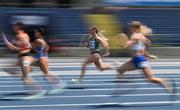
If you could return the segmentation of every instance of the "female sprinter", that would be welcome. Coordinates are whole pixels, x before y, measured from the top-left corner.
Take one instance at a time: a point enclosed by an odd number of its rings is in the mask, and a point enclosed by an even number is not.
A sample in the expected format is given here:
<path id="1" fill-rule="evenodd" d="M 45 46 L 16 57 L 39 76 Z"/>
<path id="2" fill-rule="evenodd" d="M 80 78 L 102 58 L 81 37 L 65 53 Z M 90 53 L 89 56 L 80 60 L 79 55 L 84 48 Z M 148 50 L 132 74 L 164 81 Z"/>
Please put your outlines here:
<path id="1" fill-rule="evenodd" d="M 18 52 L 19 56 L 18 54 L 19 59 L 19 63 L 21 67 L 22 73 L 22 78 L 24 82 L 24 84 L 29 88 L 30 86 L 32 90 L 33 89 L 32 93 L 33 93 L 34 97 L 33 95 L 32 98 L 37 96 L 37 97 L 45 94 L 45 90 L 44 92 L 41 87 L 37 85 L 37 84 L 32 78 L 28 76 L 28 74 L 31 70 L 31 65 L 33 61 L 33 57 L 30 55 L 31 47 L 30 40 L 28 35 L 25 31 L 25 25 L 21 22 L 17 22 L 13 27 L 13 29 L 16 34 L 15 39 L 13 44 L 9 42 L 5 34 L 4 33 L 2 34 L 3 38 L 3 42 L 4 41 L 6 46 L 10 49 L 14 51 Z"/>
<path id="2" fill-rule="evenodd" d="M 36 30 L 35 28 L 34 34 L 36 39 L 35 40 L 32 44 L 32 47 L 33 49 L 36 53 L 34 57 L 35 57 L 35 58 L 38 62 L 41 69 L 44 74 L 45 78 L 47 79 L 50 84 L 52 84 L 53 88 L 52 90 L 47 93 L 50 94 L 55 94 L 59 92 L 64 88 L 64 83 L 63 85 L 62 80 L 60 83 L 58 76 L 50 74 L 48 68 L 48 55 L 49 47 L 47 43 L 46 42 L 43 37 L 45 34 L 45 30 L 42 28 L 37 28 Z"/>
<path id="3" fill-rule="evenodd" d="M 91 28 L 90 29 L 90 33 L 91 35 L 89 40 L 88 45 L 90 49 L 90 55 L 83 64 L 81 69 L 81 73 L 79 78 L 78 80 L 72 79 L 73 81 L 78 83 L 81 82 L 84 76 L 86 68 L 86 66 L 92 63 L 94 63 L 98 69 L 102 70 L 100 71 L 111 69 L 113 68 L 109 65 L 103 63 L 102 58 L 100 52 L 100 46 L 101 44 L 104 49 L 104 52 L 102 56 L 107 56 L 109 53 L 108 49 L 109 49 L 108 45 L 107 38 L 106 38 L 99 34 L 99 32 L 97 28 L 98 27 L 93 27 Z"/>
<path id="4" fill-rule="evenodd" d="M 174 89 L 164 80 L 160 78 L 157 78 L 153 76 L 152 70 L 149 66 L 148 62 L 144 55 L 145 47 L 145 43 L 147 43 L 147 39 L 146 38 L 141 32 L 140 28 L 141 24 L 136 22 L 131 22 L 129 25 L 129 30 L 132 35 L 131 36 L 130 40 L 127 41 L 124 46 L 125 48 L 130 47 L 131 47 L 132 53 L 132 59 L 119 67 L 117 70 L 119 77 L 120 78 L 122 74 L 123 74 L 128 71 L 132 71 L 134 70 L 141 69 L 146 77 L 150 82 L 158 84 L 163 87 L 169 92 L 171 93 L 175 92 L 175 89 Z"/>

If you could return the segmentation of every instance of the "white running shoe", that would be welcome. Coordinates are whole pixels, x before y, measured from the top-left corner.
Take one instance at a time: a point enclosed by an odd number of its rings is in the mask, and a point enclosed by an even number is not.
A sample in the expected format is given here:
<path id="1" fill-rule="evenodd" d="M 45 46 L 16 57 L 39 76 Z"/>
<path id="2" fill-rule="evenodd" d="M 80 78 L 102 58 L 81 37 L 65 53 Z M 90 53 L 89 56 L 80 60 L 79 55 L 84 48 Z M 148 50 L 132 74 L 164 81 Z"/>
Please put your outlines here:
<path id="1" fill-rule="evenodd" d="M 66 83 L 62 81 L 61 82 L 61 83 L 54 86 L 52 90 L 50 90 L 47 94 L 51 95 L 54 94 L 58 94 L 64 92 L 64 88 L 66 87 Z"/>
<path id="2" fill-rule="evenodd" d="M 81 81 L 78 79 L 72 79 L 72 82 L 76 83 L 74 84 L 79 84 Z"/>
<path id="3" fill-rule="evenodd" d="M 27 100 L 36 99 L 40 98 L 46 94 L 46 91 L 44 90 L 41 91 L 35 94 L 25 97 L 21 98 L 24 100 Z"/>

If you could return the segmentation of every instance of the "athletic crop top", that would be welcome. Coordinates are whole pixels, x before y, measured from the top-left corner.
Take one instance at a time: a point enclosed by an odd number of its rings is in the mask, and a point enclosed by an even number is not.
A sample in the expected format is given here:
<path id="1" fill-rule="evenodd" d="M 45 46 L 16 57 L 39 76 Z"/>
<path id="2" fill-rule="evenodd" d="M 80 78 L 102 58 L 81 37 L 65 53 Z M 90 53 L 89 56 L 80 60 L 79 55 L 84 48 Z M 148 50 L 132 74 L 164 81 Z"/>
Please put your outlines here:
<path id="1" fill-rule="evenodd" d="M 33 49 L 37 51 L 37 54 L 41 54 L 45 53 L 45 44 L 43 42 L 43 44 Z"/>
<path id="2" fill-rule="evenodd" d="M 138 41 L 138 42 L 132 45 L 131 48 L 133 50 L 138 51 L 144 49 L 145 47 L 144 41 Z"/>
<path id="3" fill-rule="evenodd" d="M 145 48 L 145 42 L 142 40 L 138 40 L 136 43 L 131 46 L 131 49 L 135 51 L 139 51 Z M 134 35 L 135 37 L 140 36 L 138 37 L 142 36 L 141 37 L 145 36 L 140 33 L 135 33 L 132 35 L 132 39 Z"/>
<path id="4" fill-rule="evenodd" d="M 92 51 L 96 50 L 94 51 L 99 51 L 100 44 L 99 43 L 95 37 L 90 37 L 89 46 L 90 50 Z"/>

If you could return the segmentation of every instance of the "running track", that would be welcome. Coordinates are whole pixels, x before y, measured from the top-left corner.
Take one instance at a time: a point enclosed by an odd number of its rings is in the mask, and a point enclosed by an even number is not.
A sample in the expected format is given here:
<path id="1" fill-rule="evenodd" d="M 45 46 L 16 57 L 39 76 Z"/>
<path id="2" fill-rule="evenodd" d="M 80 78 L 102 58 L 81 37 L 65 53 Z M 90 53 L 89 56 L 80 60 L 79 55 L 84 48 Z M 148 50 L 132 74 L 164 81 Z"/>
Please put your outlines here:
<path id="1" fill-rule="evenodd" d="M 155 110 L 177 110 L 180 106 L 180 95 L 179 91 L 180 87 L 180 59 L 160 59 L 155 61 L 150 64 L 154 68 L 155 76 L 165 78 L 172 78 L 176 81 L 177 85 L 178 92 L 176 97 L 176 101 L 172 101 L 172 97 L 168 94 L 160 87 L 158 85 L 152 84 L 146 81 L 140 71 L 135 71 L 127 73 L 121 81 L 123 83 L 117 84 L 116 82 L 115 71 L 107 71 L 101 72 L 94 69 L 96 68 L 92 65 L 88 66 L 88 71 L 84 81 L 80 84 L 75 84 L 70 80 L 73 78 L 77 78 L 80 71 L 80 65 L 83 59 L 77 58 L 73 58 L 69 59 L 65 58 L 52 58 L 50 61 L 50 69 L 52 73 L 60 75 L 63 80 L 66 81 L 67 85 L 65 90 L 63 93 L 54 95 L 46 95 L 39 99 L 29 100 L 7 100 L 6 97 L 21 97 L 26 96 L 26 92 L 23 87 L 22 82 L 18 76 L 13 77 L 8 75 L 4 72 L 0 71 L 1 78 L 0 76 L 0 110 L 53 110 L 61 110 L 59 109 L 68 110 L 94 110 L 98 109 L 103 110 Z M 50 88 L 46 81 L 41 77 L 39 68 L 35 67 L 32 69 L 34 70 L 31 74 L 38 82 L 44 89 L 49 90 Z M 0 59 L 0 67 L 9 69 L 14 68 L 10 65 L 14 63 L 14 59 Z M 122 63 L 123 62 L 127 61 L 127 59 L 108 58 L 104 60 L 107 63 L 113 64 L 113 61 L 118 60 Z"/>

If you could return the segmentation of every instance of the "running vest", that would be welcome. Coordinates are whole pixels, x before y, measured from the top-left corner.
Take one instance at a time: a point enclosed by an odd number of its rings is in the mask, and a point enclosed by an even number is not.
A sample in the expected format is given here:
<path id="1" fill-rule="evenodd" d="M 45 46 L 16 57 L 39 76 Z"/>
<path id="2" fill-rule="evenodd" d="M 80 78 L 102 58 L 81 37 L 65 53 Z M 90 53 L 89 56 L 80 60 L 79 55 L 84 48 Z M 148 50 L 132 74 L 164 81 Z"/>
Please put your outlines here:
<path id="1" fill-rule="evenodd" d="M 136 43 L 131 46 L 131 49 L 135 51 L 139 51 L 145 48 L 145 42 L 142 40 L 138 40 Z"/>
<path id="2" fill-rule="evenodd" d="M 94 51 L 99 51 L 100 44 L 99 43 L 95 37 L 90 37 L 89 46 L 90 50 L 92 51 L 96 50 Z"/>
<path id="3" fill-rule="evenodd" d="M 45 45 L 46 45 L 43 41 L 43 44 L 35 48 L 34 48 L 37 52 L 37 54 L 44 54 L 45 52 L 45 47 L 46 49 Z"/>
<path id="4" fill-rule="evenodd" d="M 141 50 L 145 48 L 145 45 L 143 41 L 138 41 L 138 42 L 132 45 L 131 48 L 133 50 L 137 51 Z"/>

